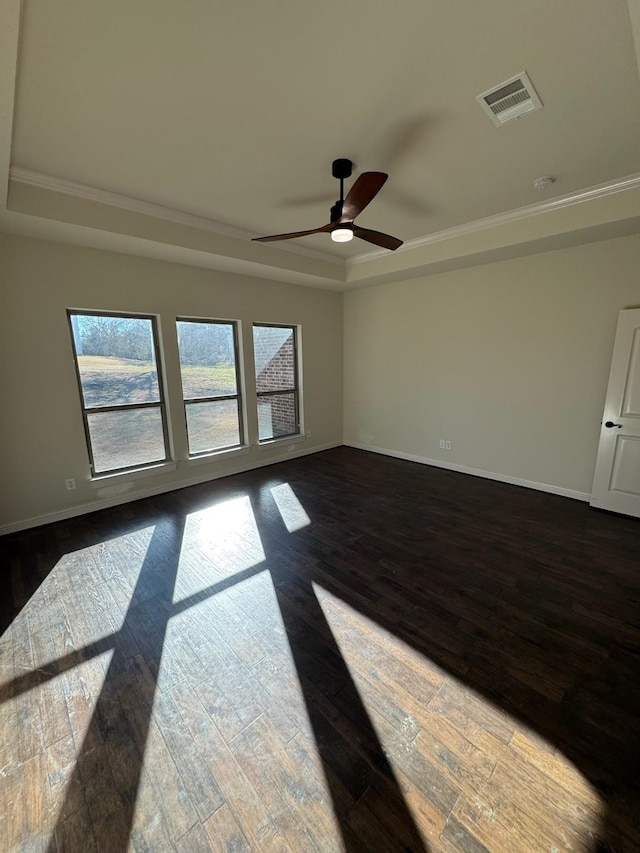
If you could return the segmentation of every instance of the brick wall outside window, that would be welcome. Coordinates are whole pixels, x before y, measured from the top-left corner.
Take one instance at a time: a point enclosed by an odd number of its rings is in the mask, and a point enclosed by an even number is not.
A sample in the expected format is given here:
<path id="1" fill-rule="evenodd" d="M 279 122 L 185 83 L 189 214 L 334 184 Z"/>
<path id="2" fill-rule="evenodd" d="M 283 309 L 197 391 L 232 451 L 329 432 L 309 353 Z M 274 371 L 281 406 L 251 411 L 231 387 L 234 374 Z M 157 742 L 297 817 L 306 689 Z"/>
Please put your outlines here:
<path id="1" fill-rule="evenodd" d="M 298 429 L 296 414 L 296 394 L 295 357 L 293 335 L 286 339 L 274 353 L 274 341 L 254 336 L 254 350 L 257 373 L 256 382 L 258 393 L 269 391 L 281 391 L 281 394 L 262 397 L 258 396 L 259 416 L 259 423 L 268 421 L 270 416 L 270 426 L 273 437 L 295 433 Z"/>

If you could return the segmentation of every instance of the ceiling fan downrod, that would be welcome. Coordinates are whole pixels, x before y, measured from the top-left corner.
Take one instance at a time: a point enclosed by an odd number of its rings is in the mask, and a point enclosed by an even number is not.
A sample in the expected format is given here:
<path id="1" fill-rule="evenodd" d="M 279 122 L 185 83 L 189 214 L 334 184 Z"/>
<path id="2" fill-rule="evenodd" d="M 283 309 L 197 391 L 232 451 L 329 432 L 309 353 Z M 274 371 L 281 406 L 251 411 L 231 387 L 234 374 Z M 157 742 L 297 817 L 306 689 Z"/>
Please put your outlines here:
<path id="1" fill-rule="evenodd" d="M 330 220 L 332 223 L 338 221 L 342 214 L 344 199 L 344 180 L 352 176 L 353 162 L 345 158 L 340 158 L 333 161 L 332 166 L 332 173 L 333 177 L 339 179 L 340 183 L 340 199 L 331 207 Z"/>

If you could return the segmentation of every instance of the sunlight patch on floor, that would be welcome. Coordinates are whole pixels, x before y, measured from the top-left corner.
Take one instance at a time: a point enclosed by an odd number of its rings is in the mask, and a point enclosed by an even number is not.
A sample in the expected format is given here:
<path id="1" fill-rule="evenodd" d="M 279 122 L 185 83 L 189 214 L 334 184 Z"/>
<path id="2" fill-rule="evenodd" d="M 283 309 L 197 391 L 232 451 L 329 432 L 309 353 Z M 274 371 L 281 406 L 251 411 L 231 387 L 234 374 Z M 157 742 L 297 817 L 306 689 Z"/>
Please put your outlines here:
<path id="1" fill-rule="evenodd" d="M 561 751 L 476 691 L 394 635 L 315 583 L 314 589 L 411 813 L 428 843 L 434 843 L 445 829 L 448 809 L 460 833 L 468 832 L 490 849 L 591 851 L 604 813 L 604 803 L 594 788 Z M 434 804 L 420 793 L 427 785 L 440 792 Z"/>
<path id="2" fill-rule="evenodd" d="M 107 650 L 101 655 L 71 668 L 53 678 L 2 702 L 0 706 L 0 812 L 3 828 L 2 847 L 7 850 L 46 849 L 66 801 L 81 796 L 79 779 L 76 773 L 76 763 L 98 699 L 112 652 Z M 17 638 L 15 652 L 20 660 L 22 638 Z M 14 683 L 14 690 L 22 686 Z M 21 674 L 17 666 L 16 677 Z"/>
<path id="3" fill-rule="evenodd" d="M 271 494 L 278 509 L 288 532 L 292 533 L 302 528 L 311 524 L 311 520 L 288 482 L 271 488 Z"/>
<path id="4" fill-rule="evenodd" d="M 30 651 L 18 665 L 28 668 L 41 666 L 66 654 L 72 646 L 76 648 L 98 640 L 121 627 L 156 525 L 64 554 L 51 570 L 2 637 L 16 631 L 22 622 L 28 622 L 30 633 L 36 636 L 36 641 L 31 640 Z M 121 559 L 124 552 L 128 559 Z"/>
<path id="5" fill-rule="evenodd" d="M 28 840 L 34 849 L 45 849 L 67 799 L 79 797 L 76 761 L 91 721 L 113 652 L 115 634 L 122 626 L 155 529 L 155 525 L 63 555 L 1 637 L 0 644 L 0 810 L 9 840 L 7 850 Z"/>
<path id="6" fill-rule="evenodd" d="M 191 513 L 187 516 L 173 601 L 178 602 L 238 573 L 257 565 L 265 560 L 265 554 L 249 496 L 242 496 L 215 504 L 202 510 Z"/>

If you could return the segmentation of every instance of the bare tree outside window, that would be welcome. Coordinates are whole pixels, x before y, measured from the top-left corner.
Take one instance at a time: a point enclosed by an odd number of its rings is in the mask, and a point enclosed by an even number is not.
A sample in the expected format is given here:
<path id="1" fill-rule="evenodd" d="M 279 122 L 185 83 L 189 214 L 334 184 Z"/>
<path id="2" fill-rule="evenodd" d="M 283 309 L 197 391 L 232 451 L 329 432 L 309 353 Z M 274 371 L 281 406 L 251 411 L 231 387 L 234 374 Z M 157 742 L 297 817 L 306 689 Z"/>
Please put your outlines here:
<path id="1" fill-rule="evenodd" d="M 157 360 L 157 338 L 154 318 L 90 313 L 69 312 L 69 317 L 91 467 L 94 475 L 109 473 L 156 464 L 168 460 L 168 448 L 165 411 L 160 370 Z"/>
<path id="2" fill-rule="evenodd" d="M 184 403 L 190 456 L 201 455 L 240 446 L 243 440 L 242 413 L 237 352 L 237 325 L 233 322 L 198 320 L 177 320 L 177 330 Z"/>

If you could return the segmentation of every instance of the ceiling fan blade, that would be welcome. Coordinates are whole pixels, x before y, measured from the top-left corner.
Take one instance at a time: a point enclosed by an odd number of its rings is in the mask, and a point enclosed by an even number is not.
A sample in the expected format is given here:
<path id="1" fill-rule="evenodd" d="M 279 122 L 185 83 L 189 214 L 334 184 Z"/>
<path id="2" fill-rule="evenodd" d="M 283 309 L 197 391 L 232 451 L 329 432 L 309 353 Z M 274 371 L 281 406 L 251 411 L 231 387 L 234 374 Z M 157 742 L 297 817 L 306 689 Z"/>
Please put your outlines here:
<path id="1" fill-rule="evenodd" d="M 317 233 L 326 232 L 332 230 L 333 224 L 329 223 L 321 227 L 303 231 L 252 238 L 253 241 L 263 242 L 267 242 L 291 239 L 305 236 Z"/>
<path id="2" fill-rule="evenodd" d="M 374 230 L 364 228 L 354 225 L 353 228 L 354 235 L 369 242 L 390 250 L 395 250 L 403 244 L 403 241 L 390 235 L 385 234 Z"/>
<path id="3" fill-rule="evenodd" d="M 339 220 L 341 223 L 346 222 L 352 222 L 372 200 L 377 194 L 387 180 L 388 176 L 386 173 L 378 172 L 364 172 L 357 179 L 351 188 L 344 201 L 341 215 Z"/>

